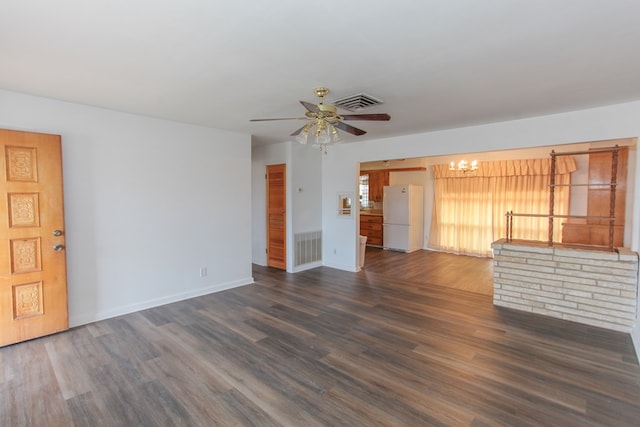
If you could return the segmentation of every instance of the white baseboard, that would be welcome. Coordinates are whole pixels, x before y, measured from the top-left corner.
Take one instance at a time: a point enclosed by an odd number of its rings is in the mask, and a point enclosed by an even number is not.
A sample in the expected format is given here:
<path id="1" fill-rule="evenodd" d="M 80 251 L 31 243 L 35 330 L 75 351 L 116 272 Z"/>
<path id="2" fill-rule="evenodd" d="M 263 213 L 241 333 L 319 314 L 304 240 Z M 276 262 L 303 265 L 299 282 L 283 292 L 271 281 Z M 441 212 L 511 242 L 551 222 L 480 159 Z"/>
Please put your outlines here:
<path id="1" fill-rule="evenodd" d="M 351 265 L 347 265 L 335 263 L 323 263 L 324 266 L 350 272 L 357 272 L 361 269 L 359 267 L 355 268 Z"/>
<path id="2" fill-rule="evenodd" d="M 98 312 L 93 314 L 89 313 L 70 317 L 69 321 L 70 327 L 74 327 L 131 313 L 196 297 L 222 291 L 229 289 L 254 283 L 253 277 L 249 277 L 241 280 L 218 284 L 185 292 L 145 301 L 138 303 L 119 307 L 101 312 Z"/>
<path id="3" fill-rule="evenodd" d="M 322 266 L 322 261 L 318 261 L 310 263 L 309 263 L 294 267 L 292 272 L 295 273 L 315 268 Z"/>
<path id="4" fill-rule="evenodd" d="M 262 266 L 267 266 L 267 261 L 266 257 L 261 257 L 259 258 L 254 258 L 251 263 Z"/>
<path id="5" fill-rule="evenodd" d="M 630 334 L 632 339 L 633 344 L 635 349 L 636 357 L 638 360 L 639 365 L 640 363 L 640 325 L 636 324 L 634 328 L 632 330 Z"/>

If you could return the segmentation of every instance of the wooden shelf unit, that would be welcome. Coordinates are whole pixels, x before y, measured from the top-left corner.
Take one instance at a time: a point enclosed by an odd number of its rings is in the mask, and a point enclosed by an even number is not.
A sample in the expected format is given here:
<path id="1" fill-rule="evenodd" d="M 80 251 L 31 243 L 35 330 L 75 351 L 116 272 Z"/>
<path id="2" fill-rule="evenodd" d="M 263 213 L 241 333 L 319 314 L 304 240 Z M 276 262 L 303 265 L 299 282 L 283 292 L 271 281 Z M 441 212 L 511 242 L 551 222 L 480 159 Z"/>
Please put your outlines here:
<path id="1" fill-rule="evenodd" d="M 615 145 L 614 147 L 598 148 L 585 151 L 568 152 L 558 153 L 551 151 L 550 191 L 549 209 L 548 246 L 553 246 L 553 224 L 554 218 L 565 218 L 569 220 L 562 224 L 562 243 L 595 246 L 606 246 L 611 252 L 616 247 L 623 247 L 628 151 L 628 147 Z M 587 211 L 587 216 L 567 215 L 554 215 L 554 191 L 556 186 L 555 181 L 556 157 L 568 155 L 589 155 L 589 167 Z M 512 241 L 512 222 L 514 217 L 539 217 L 545 215 L 527 214 L 516 214 L 512 212 L 507 212 L 507 241 Z M 569 183 L 569 187 L 580 186 L 585 184 L 574 185 Z"/>
<path id="2" fill-rule="evenodd" d="M 587 216 L 583 219 L 569 218 L 568 222 L 562 223 L 562 243 L 570 243 L 601 246 L 606 246 L 610 248 L 623 246 L 626 199 L 626 189 L 628 154 L 628 147 L 620 147 L 616 146 L 606 151 L 599 151 L 589 150 L 589 160 L 587 206 Z"/>

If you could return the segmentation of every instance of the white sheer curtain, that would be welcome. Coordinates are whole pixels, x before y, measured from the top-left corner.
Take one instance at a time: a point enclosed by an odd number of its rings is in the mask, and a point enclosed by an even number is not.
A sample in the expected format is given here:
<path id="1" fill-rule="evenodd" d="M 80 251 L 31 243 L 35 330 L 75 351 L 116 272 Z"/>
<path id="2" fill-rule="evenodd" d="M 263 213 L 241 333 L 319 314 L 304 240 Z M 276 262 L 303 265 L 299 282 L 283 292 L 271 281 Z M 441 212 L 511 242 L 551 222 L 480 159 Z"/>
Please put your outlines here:
<path id="1" fill-rule="evenodd" d="M 491 242 L 506 237 L 506 212 L 548 215 L 549 209 L 550 158 L 537 159 L 483 162 L 479 170 L 472 173 L 450 171 L 448 165 L 437 165 L 434 169 L 435 194 L 429 246 L 434 249 L 453 253 L 480 256 L 492 256 Z M 548 218 L 515 217 L 513 223 L 513 237 L 519 239 L 547 241 L 548 237 Z M 575 161 L 571 156 L 556 157 L 556 184 L 570 184 L 571 172 L 576 170 Z M 569 211 L 569 203 L 570 191 L 568 186 L 557 186 L 554 195 L 554 215 L 567 215 Z M 554 241 L 560 241 L 560 225 L 558 221 L 554 226 Z"/>

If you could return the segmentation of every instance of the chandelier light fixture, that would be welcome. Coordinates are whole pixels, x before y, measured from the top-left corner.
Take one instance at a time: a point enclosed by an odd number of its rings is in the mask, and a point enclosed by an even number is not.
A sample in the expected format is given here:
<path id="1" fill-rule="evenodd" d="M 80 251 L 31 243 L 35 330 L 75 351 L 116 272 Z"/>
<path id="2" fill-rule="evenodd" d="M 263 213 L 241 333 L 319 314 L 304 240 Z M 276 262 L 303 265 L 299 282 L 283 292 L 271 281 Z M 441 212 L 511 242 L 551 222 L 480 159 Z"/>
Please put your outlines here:
<path id="1" fill-rule="evenodd" d="M 462 172 L 463 173 L 476 171 L 479 168 L 477 160 L 472 160 L 470 164 L 464 159 L 456 164 L 452 161 L 449 165 L 449 170 L 452 171 Z"/>

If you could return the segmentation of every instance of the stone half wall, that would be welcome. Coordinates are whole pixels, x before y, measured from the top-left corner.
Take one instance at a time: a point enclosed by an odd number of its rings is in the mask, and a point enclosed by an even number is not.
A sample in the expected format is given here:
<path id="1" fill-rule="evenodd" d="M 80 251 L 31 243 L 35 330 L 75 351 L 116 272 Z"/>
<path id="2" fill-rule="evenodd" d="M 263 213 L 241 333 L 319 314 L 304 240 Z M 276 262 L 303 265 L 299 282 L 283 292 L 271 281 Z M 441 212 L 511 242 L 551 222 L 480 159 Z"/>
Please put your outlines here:
<path id="1" fill-rule="evenodd" d="M 519 242 L 507 243 L 505 239 L 493 242 L 494 260 L 494 305 L 516 309 L 581 323 L 629 333 L 635 323 L 638 286 L 638 253 L 621 248 L 616 252 L 580 249 L 573 249 L 565 247 L 551 247 L 535 242 Z"/>

